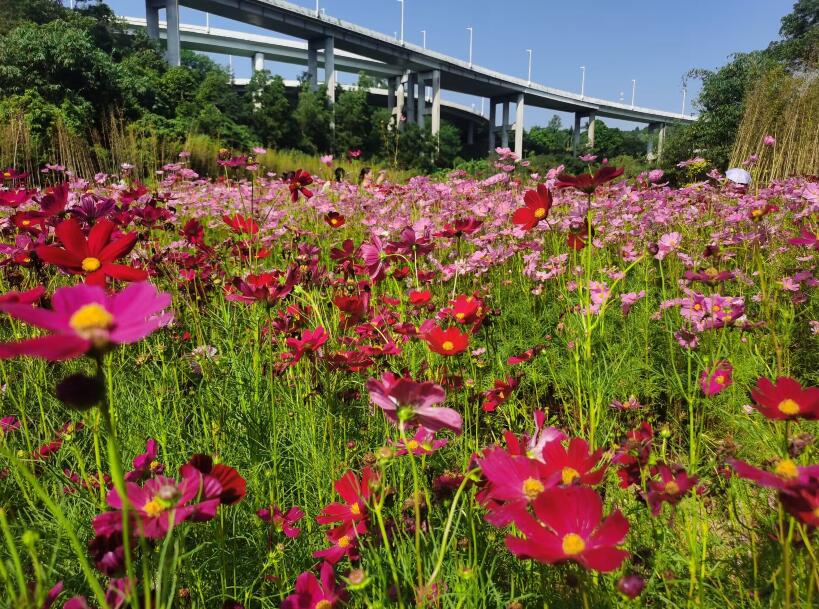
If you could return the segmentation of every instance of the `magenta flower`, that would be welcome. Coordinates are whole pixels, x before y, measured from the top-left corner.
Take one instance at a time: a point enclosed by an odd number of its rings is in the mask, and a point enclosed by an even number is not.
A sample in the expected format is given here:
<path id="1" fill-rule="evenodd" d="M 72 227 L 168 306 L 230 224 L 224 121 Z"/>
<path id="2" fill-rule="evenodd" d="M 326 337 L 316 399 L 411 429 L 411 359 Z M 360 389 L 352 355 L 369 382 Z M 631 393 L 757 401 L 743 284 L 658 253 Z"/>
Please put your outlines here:
<path id="1" fill-rule="evenodd" d="M 714 369 L 708 369 L 703 371 L 700 378 L 700 386 L 702 391 L 708 398 L 718 394 L 732 384 L 732 376 L 733 368 L 730 362 L 723 360 L 718 363 Z"/>
<path id="2" fill-rule="evenodd" d="M 389 420 L 394 423 L 402 422 L 419 425 L 434 433 L 442 429 L 450 429 L 457 434 L 461 434 L 462 422 L 461 415 L 451 408 L 434 406 L 444 401 L 446 395 L 442 386 L 427 381 L 420 383 L 404 377 L 398 377 L 387 371 L 380 380 L 372 378 L 367 381 L 366 386 L 372 401 L 382 409 Z"/>
<path id="3" fill-rule="evenodd" d="M 771 135 L 765 135 L 763 138 L 763 145 L 769 147 L 771 147 L 775 145 L 776 141 L 776 139 Z"/>
<path id="4" fill-rule="evenodd" d="M 118 293 L 109 296 L 101 286 L 79 285 L 57 289 L 52 300 L 52 309 L 36 308 L 22 304 L 0 304 L 0 310 L 31 325 L 47 330 L 51 334 L 11 343 L 0 343 L 0 360 L 21 356 L 39 357 L 52 361 L 72 359 L 93 351 L 99 353 L 113 345 L 137 342 L 171 321 L 174 314 L 164 311 L 171 303 L 171 296 L 166 293 L 159 293 L 152 284 L 145 282 L 131 284 Z"/>
<path id="5" fill-rule="evenodd" d="M 294 594 L 289 595 L 281 604 L 281 609 L 332 609 L 343 604 L 347 597 L 346 591 L 336 584 L 335 577 L 332 565 L 327 562 L 323 562 L 320 571 L 319 579 L 310 571 L 301 573 L 296 580 Z"/>
<path id="6" fill-rule="evenodd" d="M 20 421 L 13 416 L 7 416 L 0 419 L 0 437 L 7 434 L 12 431 L 19 429 L 21 425 Z"/>
<path id="7" fill-rule="evenodd" d="M 388 255 L 385 250 L 384 244 L 378 236 L 373 235 L 368 243 L 363 243 L 360 247 L 360 253 L 363 259 L 366 270 L 372 281 L 375 282 L 382 280 L 386 275 Z"/>
<path id="8" fill-rule="evenodd" d="M 156 440 L 149 438 L 146 443 L 146 451 L 133 459 L 133 470 L 125 474 L 125 480 L 132 482 L 140 482 L 156 475 L 161 475 L 164 471 L 164 466 L 157 461 L 158 452 L 157 451 L 157 444 Z"/>
<path id="9" fill-rule="evenodd" d="M 295 506 L 290 508 L 285 514 L 279 506 L 273 506 L 270 508 L 264 508 L 257 510 L 256 515 L 260 519 L 266 524 L 271 526 L 276 530 L 282 532 L 287 538 L 294 538 L 299 536 L 301 530 L 294 525 L 304 517 L 304 513 L 300 508 Z"/>
<path id="10" fill-rule="evenodd" d="M 819 231 L 814 232 L 806 228 L 802 228 L 799 237 L 788 238 L 788 243 L 794 245 L 803 245 L 819 251 Z"/>
<path id="11" fill-rule="evenodd" d="M 413 437 L 407 439 L 406 442 L 402 439 L 395 443 L 396 448 L 395 455 L 400 456 L 406 455 L 410 451 L 416 456 L 423 456 L 431 454 L 444 446 L 449 442 L 445 439 L 436 439 L 434 434 L 424 427 L 419 427 Z"/>

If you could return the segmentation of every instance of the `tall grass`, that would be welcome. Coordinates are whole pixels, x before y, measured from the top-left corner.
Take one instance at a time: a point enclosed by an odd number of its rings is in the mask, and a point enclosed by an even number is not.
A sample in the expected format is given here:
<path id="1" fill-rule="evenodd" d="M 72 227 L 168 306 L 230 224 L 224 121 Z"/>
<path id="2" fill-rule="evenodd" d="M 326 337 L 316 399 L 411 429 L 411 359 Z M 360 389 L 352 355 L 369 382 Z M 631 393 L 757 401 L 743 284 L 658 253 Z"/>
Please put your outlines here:
<path id="1" fill-rule="evenodd" d="M 731 166 L 738 166 L 755 154 L 758 158 L 755 170 L 758 181 L 763 183 L 790 176 L 819 173 L 819 79 L 816 72 L 800 75 L 791 75 L 778 67 L 767 73 L 749 95 L 745 112 L 731 157 Z M 767 135 L 775 136 L 776 142 L 773 146 L 765 146 L 762 139 Z"/>

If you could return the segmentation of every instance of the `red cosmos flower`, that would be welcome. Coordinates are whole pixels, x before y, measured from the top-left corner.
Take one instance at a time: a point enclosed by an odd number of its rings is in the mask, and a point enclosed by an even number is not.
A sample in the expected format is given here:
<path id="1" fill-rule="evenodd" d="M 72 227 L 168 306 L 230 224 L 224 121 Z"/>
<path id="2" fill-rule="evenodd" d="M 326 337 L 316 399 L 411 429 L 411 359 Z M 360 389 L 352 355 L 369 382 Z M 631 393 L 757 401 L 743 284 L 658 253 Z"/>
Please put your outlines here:
<path id="1" fill-rule="evenodd" d="M 259 232 L 259 226 L 253 218 L 249 216 L 246 217 L 239 214 L 232 215 L 234 216 L 224 215 L 222 217 L 223 221 L 237 234 L 245 234 L 254 235 Z"/>
<path id="2" fill-rule="evenodd" d="M 788 238 L 788 243 L 794 245 L 802 245 L 810 247 L 816 250 L 819 250 L 819 232 L 813 232 L 807 228 L 802 228 L 799 237 Z"/>
<path id="3" fill-rule="evenodd" d="M 51 217 L 64 212 L 68 202 L 69 186 L 68 182 L 62 182 L 51 187 L 47 188 L 43 195 L 37 199 L 43 214 L 47 217 Z"/>
<path id="4" fill-rule="evenodd" d="M 221 505 L 234 505 L 241 501 L 246 492 L 246 481 L 235 469 L 223 464 L 215 464 L 210 456 L 202 454 L 197 454 L 192 456 L 188 463 L 182 466 L 179 471 L 183 478 L 188 478 L 194 480 L 202 479 L 202 494 L 205 499 L 218 498 Z"/>
<path id="5" fill-rule="evenodd" d="M 530 230 L 536 226 L 540 221 L 546 218 L 551 208 L 553 200 L 551 192 L 544 184 L 539 184 L 536 190 L 529 190 L 525 193 L 524 198 L 525 206 L 518 209 L 514 212 L 512 219 L 513 223 L 519 226 L 526 231 Z"/>
<path id="6" fill-rule="evenodd" d="M 778 211 L 780 207 L 767 203 L 762 207 L 756 207 L 749 211 L 748 218 L 754 222 L 758 222 L 771 213 Z"/>
<path id="7" fill-rule="evenodd" d="M 286 338 L 286 345 L 292 350 L 289 355 L 291 365 L 299 361 L 305 353 L 315 353 L 323 345 L 327 342 L 329 336 L 322 326 L 318 326 L 315 330 L 304 330 L 300 338 Z"/>
<path id="8" fill-rule="evenodd" d="M 290 179 L 289 186 L 292 202 L 297 202 L 299 197 L 300 192 L 304 197 L 309 199 L 313 196 L 313 192 L 306 187 L 313 183 L 313 179 L 309 173 L 298 168 Z"/>
<path id="9" fill-rule="evenodd" d="M 272 305 L 287 297 L 291 292 L 298 280 L 298 267 L 293 265 L 285 272 L 279 270 L 258 274 L 250 274 L 244 279 L 234 278 L 231 286 L 239 292 L 226 294 L 226 300 L 248 303 L 252 303 L 257 301 Z"/>
<path id="10" fill-rule="evenodd" d="M 366 385 L 371 401 L 381 408 L 387 418 L 393 423 L 405 423 L 409 425 L 418 425 L 432 432 L 436 432 L 442 429 L 449 429 L 459 435 L 462 431 L 462 419 L 459 413 L 451 408 L 435 406 L 445 401 L 446 393 L 442 386 L 428 381 L 420 383 L 406 377 L 397 377 L 389 372 L 385 372 L 380 380 L 372 378 L 367 381 Z"/>
<path id="11" fill-rule="evenodd" d="M 94 225 L 86 238 L 81 229 L 78 221 L 72 218 L 64 221 L 57 225 L 55 232 L 63 247 L 51 246 L 40 246 L 35 250 L 39 258 L 45 262 L 57 265 L 70 273 L 85 275 L 87 284 L 104 286 L 108 277 L 128 282 L 144 281 L 148 276 L 146 271 L 113 262 L 128 254 L 133 248 L 137 239 L 137 233 L 128 233 L 114 239 L 110 238 L 116 226 L 111 221 L 104 219 Z"/>
<path id="12" fill-rule="evenodd" d="M 478 323 L 484 318 L 485 314 L 484 304 L 482 300 L 474 296 L 459 295 L 455 300 L 451 301 L 452 309 L 452 315 L 457 322 L 463 324 L 474 324 Z"/>
<path id="13" fill-rule="evenodd" d="M 469 336 L 454 325 L 445 330 L 435 324 L 432 328 L 422 334 L 422 338 L 428 343 L 430 350 L 441 355 L 448 356 L 460 354 L 466 350 L 469 344 Z"/>
<path id="14" fill-rule="evenodd" d="M 561 484 L 569 486 L 577 484 L 591 486 L 600 483 L 606 471 L 606 465 L 593 469 L 599 465 L 603 450 L 599 449 L 590 453 L 588 444 L 584 439 L 575 437 L 570 440 L 566 449 L 561 442 L 550 442 L 543 447 L 542 454 L 545 465 L 544 474 L 551 476 L 557 472 Z"/>
<path id="15" fill-rule="evenodd" d="M 649 423 L 644 421 L 639 427 L 627 433 L 626 438 L 617 449 L 611 463 L 619 464 L 620 468 L 617 473 L 620 478 L 620 488 L 627 488 L 633 484 L 640 486 L 642 482 L 642 471 L 647 467 L 650 460 L 654 434 L 653 429 Z"/>
<path id="16" fill-rule="evenodd" d="M 819 527 L 819 477 L 812 477 L 809 483 L 802 487 L 798 487 L 789 492 L 781 492 L 779 495 L 780 501 L 787 512 L 802 522 L 810 526 L 815 528 Z"/>
<path id="17" fill-rule="evenodd" d="M 457 219 L 452 223 L 446 223 L 441 231 L 434 233 L 435 237 L 455 238 L 459 238 L 463 235 L 470 235 L 477 231 L 482 226 L 483 221 L 470 217 L 463 219 Z"/>
<path id="18" fill-rule="evenodd" d="M 673 506 L 677 504 L 689 491 L 697 485 L 699 479 L 695 476 L 689 476 L 686 471 L 680 468 L 673 470 L 664 463 L 658 463 L 653 469 L 654 474 L 659 476 L 659 480 L 653 479 L 648 482 L 648 492 L 646 498 L 654 516 L 658 516 L 663 503 L 668 503 Z"/>
<path id="19" fill-rule="evenodd" d="M 348 595 L 342 587 L 336 585 L 333 567 L 329 562 L 323 562 L 320 571 L 320 579 L 310 572 L 303 572 L 296 580 L 294 594 L 289 595 L 281 604 L 281 609 L 333 609 L 346 601 Z"/>
<path id="20" fill-rule="evenodd" d="M 0 191 L 0 206 L 6 207 L 15 208 L 31 199 L 36 191 L 23 188 L 18 190 L 14 190 Z"/>
<path id="21" fill-rule="evenodd" d="M 367 467 L 362 472 L 362 476 L 360 481 L 352 470 L 347 471 L 340 479 L 336 481 L 334 487 L 343 502 L 335 502 L 325 506 L 315 520 L 320 524 L 345 523 L 357 522 L 368 518 L 367 503 L 371 495 L 371 484 L 377 480 L 378 476 L 371 468 Z"/>
<path id="22" fill-rule="evenodd" d="M 555 187 L 560 189 L 570 187 L 574 188 L 584 193 L 591 195 L 601 185 L 618 177 L 624 173 L 624 167 L 617 168 L 610 166 L 603 166 L 593 175 L 586 173 L 582 173 L 576 176 L 563 173 L 558 175 Z"/>
<path id="23" fill-rule="evenodd" d="M 500 448 L 491 448 L 486 450 L 483 457 L 478 460 L 478 464 L 488 483 L 478 498 L 489 510 L 486 519 L 495 526 L 501 527 L 516 519 L 518 512 L 526 512 L 526 506 L 538 498 L 545 490 L 554 486 L 560 481 L 560 472 L 548 473 L 544 464 L 534 459 L 521 455 L 513 455 Z"/>
<path id="24" fill-rule="evenodd" d="M 346 220 L 344 216 L 334 211 L 332 211 L 327 213 L 324 217 L 326 223 L 333 228 L 339 228 L 344 225 Z"/>
<path id="25" fill-rule="evenodd" d="M 427 290 L 422 291 L 411 291 L 408 295 L 408 300 L 411 305 L 416 306 L 421 306 L 425 305 L 430 302 L 432 294 Z"/>
<path id="26" fill-rule="evenodd" d="M 285 513 L 277 505 L 270 508 L 264 508 L 257 510 L 256 515 L 265 523 L 271 526 L 277 531 L 282 532 L 287 538 L 295 538 L 299 536 L 301 530 L 294 525 L 304 517 L 304 513 L 299 507 L 293 506 Z"/>
<path id="27" fill-rule="evenodd" d="M 819 464 L 804 466 L 797 465 L 793 460 L 787 458 L 778 461 L 772 472 L 754 467 L 743 461 L 736 459 L 729 459 L 727 462 L 740 477 L 756 482 L 759 486 L 776 489 L 782 491 L 789 491 L 810 485 L 811 478 L 819 478 Z"/>
<path id="28" fill-rule="evenodd" d="M 45 291 L 44 286 L 38 286 L 32 289 L 22 292 L 12 291 L 4 294 L 0 294 L 0 305 L 7 304 L 13 304 L 28 305 L 33 304 L 38 301 Z"/>
<path id="29" fill-rule="evenodd" d="M 3 180 L 8 180 L 13 181 L 20 180 L 24 179 L 29 176 L 29 172 L 19 172 L 13 168 L 8 168 L 3 170 L 1 174 Z"/>
<path id="30" fill-rule="evenodd" d="M 811 420 L 819 419 L 819 388 L 813 387 L 803 389 L 799 382 L 789 377 L 778 377 L 775 383 L 766 378 L 760 378 L 751 393 L 756 409 L 767 418 L 778 420 L 789 420 L 799 418 Z"/>
<path id="31" fill-rule="evenodd" d="M 358 549 L 358 539 L 368 531 L 365 522 L 351 522 L 342 524 L 326 531 L 325 535 L 331 545 L 328 547 L 313 553 L 313 557 L 317 558 L 321 558 L 333 564 L 335 564 L 347 555 L 351 560 L 358 560 L 360 556 Z"/>
<path id="32" fill-rule="evenodd" d="M 486 412 L 494 412 L 499 406 L 507 401 L 511 395 L 512 391 L 518 386 L 519 382 L 515 377 L 509 377 L 505 380 L 495 380 L 493 388 L 483 393 L 482 409 Z"/>
<path id="33" fill-rule="evenodd" d="M 526 538 L 507 536 L 506 545 L 513 554 L 519 557 L 530 558 L 546 564 L 554 564 L 566 561 L 575 561 L 587 569 L 603 572 L 615 571 L 630 554 L 617 548 L 623 541 L 629 530 L 628 522 L 617 509 L 606 519 L 602 521 L 602 500 L 595 491 L 585 486 L 548 489 L 533 502 L 535 517 L 526 512 L 520 513 L 514 523 Z"/>
<path id="34" fill-rule="evenodd" d="M 729 271 L 719 271 L 713 267 L 709 267 L 708 269 L 696 271 L 686 271 L 684 274 L 684 278 L 689 281 L 698 281 L 706 283 L 710 285 L 716 285 L 717 283 L 730 280 L 734 278 L 734 273 Z"/>

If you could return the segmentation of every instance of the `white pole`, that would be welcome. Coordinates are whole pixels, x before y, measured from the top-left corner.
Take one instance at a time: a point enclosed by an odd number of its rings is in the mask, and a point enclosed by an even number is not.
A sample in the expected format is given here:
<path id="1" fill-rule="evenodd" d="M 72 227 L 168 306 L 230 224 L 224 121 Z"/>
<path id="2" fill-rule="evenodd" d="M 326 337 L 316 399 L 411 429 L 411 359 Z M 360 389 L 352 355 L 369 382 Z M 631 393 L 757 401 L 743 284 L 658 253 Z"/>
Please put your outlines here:
<path id="1" fill-rule="evenodd" d="M 404 45 L 404 14 L 405 0 L 397 0 L 401 5 L 401 12 L 400 35 L 400 43 Z"/>
<path id="2" fill-rule="evenodd" d="M 210 32 L 209 13 L 206 13 L 206 29 L 207 33 L 211 33 Z"/>
<path id="3" fill-rule="evenodd" d="M 687 91 L 687 87 L 683 87 L 682 105 L 681 112 L 681 116 L 685 116 L 685 108 Z"/>
<path id="4" fill-rule="evenodd" d="M 531 75 L 532 77 L 532 57 L 533 53 L 532 49 L 527 49 L 528 55 L 528 84 L 531 85 L 532 80 Z"/>
<path id="5" fill-rule="evenodd" d="M 422 45 L 423 49 L 426 49 L 426 34 L 427 34 L 426 30 L 422 30 Z"/>
<path id="6" fill-rule="evenodd" d="M 465 28 L 469 31 L 469 66 L 471 69 L 473 62 L 473 27 L 469 27 Z"/>
<path id="7" fill-rule="evenodd" d="M 483 118 L 484 114 L 484 106 L 485 98 L 482 97 L 481 100 L 481 107 L 480 114 Z"/>
<path id="8" fill-rule="evenodd" d="M 586 69 L 585 66 L 581 66 L 580 69 L 582 74 L 581 79 L 581 85 L 580 98 L 582 99 L 584 98 L 585 78 Z"/>
<path id="9" fill-rule="evenodd" d="M 316 0 L 316 9 L 315 7 L 316 18 L 320 18 L 320 5 L 319 7 L 320 0 Z"/>
<path id="10" fill-rule="evenodd" d="M 636 86 L 636 81 L 634 78 L 632 81 L 632 91 L 631 108 L 633 109 L 635 106 Z"/>

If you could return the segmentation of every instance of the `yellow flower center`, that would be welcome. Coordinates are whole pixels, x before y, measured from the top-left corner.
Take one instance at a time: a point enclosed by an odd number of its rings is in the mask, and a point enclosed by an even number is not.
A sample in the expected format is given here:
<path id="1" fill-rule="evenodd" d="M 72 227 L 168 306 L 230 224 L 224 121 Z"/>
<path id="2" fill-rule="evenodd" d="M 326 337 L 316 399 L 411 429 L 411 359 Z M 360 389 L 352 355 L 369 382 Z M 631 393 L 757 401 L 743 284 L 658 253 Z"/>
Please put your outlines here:
<path id="1" fill-rule="evenodd" d="M 677 495 L 680 491 L 680 487 L 673 479 L 665 484 L 664 489 L 665 493 L 672 495 Z"/>
<path id="2" fill-rule="evenodd" d="M 715 305 L 712 307 L 712 311 L 714 312 L 718 312 L 721 311 L 721 307 L 719 305 Z"/>
<path id="3" fill-rule="evenodd" d="M 150 470 L 154 471 L 155 470 L 160 466 L 160 464 L 157 460 L 153 460 L 150 464 L 149 466 Z"/>
<path id="4" fill-rule="evenodd" d="M 331 602 L 325 599 L 321 599 L 323 600 L 318 601 L 315 606 L 314 609 L 331 609 L 332 605 Z"/>
<path id="5" fill-rule="evenodd" d="M 783 459 L 778 462 L 773 472 L 780 477 L 786 479 L 793 479 L 797 478 L 799 474 L 797 466 L 793 460 L 789 459 Z"/>
<path id="6" fill-rule="evenodd" d="M 143 506 L 143 512 L 152 518 L 156 518 L 164 511 L 164 507 L 162 502 L 158 498 L 154 498 Z"/>
<path id="7" fill-rule="evenodd" d="M 100 331 L 104 331 L 108 329 L 113 325 L 114 319 L 113 315 L 102 306 L 96 303 L 89 303 L 79 308 L 71 317 L 68 324 L 83 338 L 90 339 L 100 336 Z"/>
<path id="8" fill-rule="evenodd" d="M 21 222 L 22 226 L 27 226 L 31 224 L 31 221 L 29 220 L 22 220 Z"/>
<path id="9" fill-rule="evenodd" d="M 755 209 L 751 211 L 753 217 L 758 217 L 762 215 L 763 211 L 760 209 Z"/>
<path id="10" fill-rule="evenodd" d="M 561 476 L 563 485 L 567 485 L 572 484 L 577 478 L 581 478 L 579 472 L 573 468 L 569 467 L 563 467 Z"/>
<path id="11" fill-rule="evenodd" d="M 522 489 L 523 494 L 531 501 L 537 498 L 539 494 L 543 492 L 545 488 L 541 481 L 533 478 L 528 478 L 523 482 Z"/>
<path id="12" fill-rule="evenodd" d="M 446 340 L 448 341 L 444 341 L 442 345 L 442 349 L 445 351 L 450 351 L 454 350 L 454 344 L 452 341 Z"/>
<path id="13" fill-rule="evenodd" d="M 350 536 L 344 535 L 339 538 L 338 543 L 339 547 L 344 548 L 348 547 L 351 541 L 349 537 Z"/>
<path id="14" fill-rule="evenodd" d="M 819 507 L 818 507 L 814 509 L 812 513 L 813 513 L 814 517 L 819 518 Z"/>
<path id="15" fill-rule="evenodd" d="M 455 315 L 455 317 L 459 320 L 463 320 L 465 316 L 466 315 L 462 312 L 460 312 Z"/>
<path id="16" fill-rule="evenodd" d="M 716 384 L 721 385 L 725 384 L 725 378 L 723 375 L 719 375 L 714 378 Z"/>
<path id="17" fill-rule="evenodd" d="M 338 219 L 334 218 L 331 219 L 331 224 L 335 226 L 337 223 L 338 225 Z"/>
<path id="18" fill-rule="evenodd" d="M 356 516 L 361 514 L 360 505 L 356 502 L 356 503 L 352 504 L 350 508 L 350 510 L 351 514 L 356 515 Z"/>
<path id="19" fill-rule="evenodd" d="M 498 399 L 500 400 L 504 400 L 505 398 L 505 394 L 503 391 L 499 391 L 497 395 Z"/>
<path id="20" fill-rule="evenodd" d="M 413 439 L 414 440 L 409 440 L 406 444 L 406 448 L 409 450 L 414 451 L 420 446 L 419 442 Z"/>
<path id="21" fill-rule="evenodd" d="M 7 178 L 11 177 L 11 173 L 7 171 L 3 173 L 3 176 Z"/>
<path id="22" fill-rule="evenodd" d="M 534 215 L 538 219 L 542 218 L 546 215 L 546 211 L 544 207 L 540 207 L 535 210 Z"/>
<path id="23" fill-rule="evenodd" d="M 699 303 L 695 303 L 697 304 L 694 304 L 693 309 L 698 311 L 701 310 L 702 307 L 701 306 Z"/>
<path id="24" fill-rule="evenodd" d="M 790 416 L 798 414 L 801 410 L 799 404 L 792 399 L 788 398 L 783 400 L 778 404 L 777 409 L 784 414 Z"/>
<path id="25" fill-rule="evenodd" d="M 562 548 L 565 555 L 572 556 L 582 553 L 585 549 L 586 545 L 583 539 L 578 535 L 574 533 L 570 533 L 565 535 L 562 541 Z"/>
<path id="26" fill-rule="evenodd" d="M 709 267 L 709 268 L 705 270 L 705 274 L 710 277 L 715 277 L 719 274 L 718 273 L 717 269 L 713 267 Z"/>
<path id="27" fill-rule="evenodd" d="M 83 270 L 87 272 L 92 272 L 97 270 L 100 268 L 101 264 L 100 260 L 94 257 L 88 257 L 83 259 L 81 265 Z"/>

